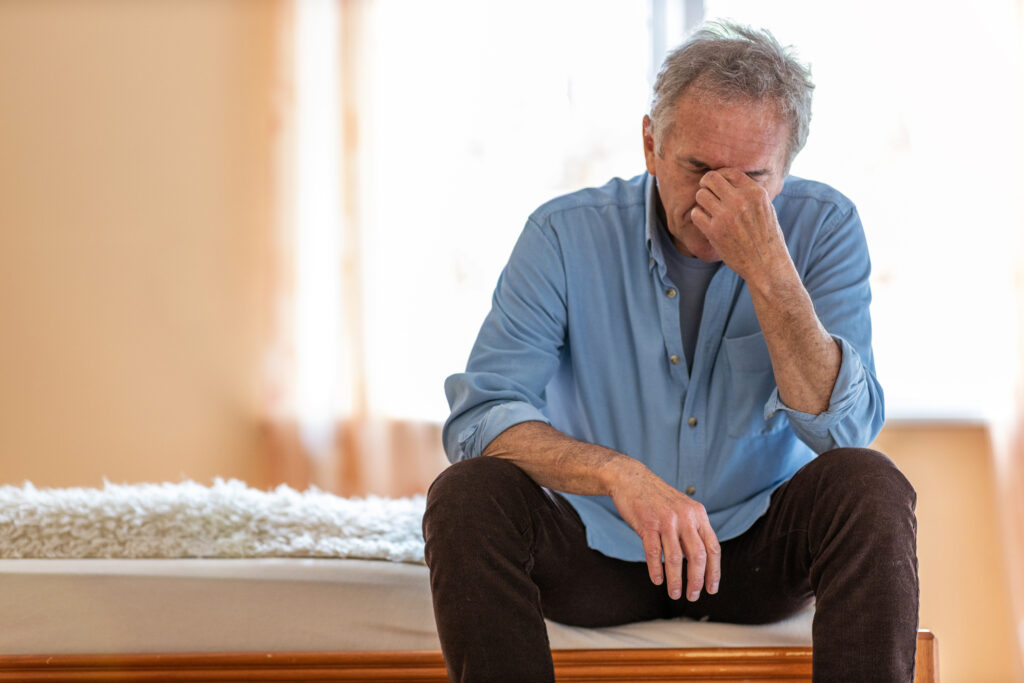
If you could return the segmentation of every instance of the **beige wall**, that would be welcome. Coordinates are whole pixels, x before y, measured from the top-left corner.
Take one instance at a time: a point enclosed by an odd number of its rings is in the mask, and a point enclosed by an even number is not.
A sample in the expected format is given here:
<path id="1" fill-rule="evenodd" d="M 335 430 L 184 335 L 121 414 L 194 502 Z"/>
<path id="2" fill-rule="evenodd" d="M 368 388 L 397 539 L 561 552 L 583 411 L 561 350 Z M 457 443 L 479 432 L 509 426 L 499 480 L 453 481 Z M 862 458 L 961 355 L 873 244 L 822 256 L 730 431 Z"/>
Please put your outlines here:
<path id="1" fill-rule="evenodd" d="M 996 472 L 1000 496 L 1003 542 L 1010 585 L 1009 601 L 1013 608 L 1014 622 L 1017 626 L 1011 630 L 1016 636 L 1017 655 L 1016 660 L 1017 680 L 1024 681 L 1024 411 L 1020 413 L 1017 424 L 1008 429 L 998 453 Z M 1018 399 L 1018 406 L 1024 406 L 1023 397 Z M 1024 315 L 1021 320 L 1024 324 Z"/>
<path id="2" fill-rule="evenodd" d="M 265 469 L 255 450 L 254 426 L 266 323 L 264 309 L 271 220 L 271 94 L 276 3 L 266 1 L 144 0 L 28 1 L 0 2 L 0 426 L 0 483 L 30 479 L 46 485 L 97 485 L 103 476 L 119 481 L 235 476 L 262 483 Z"/>
<path id="3" fill-rule="evenodd" d="M 918 544 L 921 590 L 920 626 L 935 631 L 939 644 L 941 679 L 946 683 L 1003 682 L 1016 680 L 1015 651 L 1007 575 L 998 512 L 993 446 L 989 429 L 981 424 L 889 423 L 874 446 L 891 456 L 918 491 Z"/>

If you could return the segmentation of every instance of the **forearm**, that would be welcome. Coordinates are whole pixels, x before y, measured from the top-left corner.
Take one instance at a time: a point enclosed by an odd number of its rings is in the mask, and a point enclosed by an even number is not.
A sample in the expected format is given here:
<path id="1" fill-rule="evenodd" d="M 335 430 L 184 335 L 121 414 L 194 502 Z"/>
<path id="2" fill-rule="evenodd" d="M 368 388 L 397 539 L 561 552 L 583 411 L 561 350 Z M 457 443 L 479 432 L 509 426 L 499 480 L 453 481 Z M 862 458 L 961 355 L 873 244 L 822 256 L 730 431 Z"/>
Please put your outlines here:
<path id="1" fill-rule="evenodd" d="M 766 340 L 780 396 L 787 407 L 809 414 L 819 414 L 827 410 L 842 361 L 840 349 L 817 317 L 812 300 L 793 262 L 771 201 L 782 188 L 781 183 L 773 188 L 774 195 L 756 184 L 739 169 L 724 168 L 705 173 L 701 180 L 691 218 L 723 259 L 748 285 L 759 323 Z"/>
<path id="2" fill-rule="evenodd" d="M 639 468 L 646 469 L 639 461 L 614 450 L 576 440 L 541 422 L 522 422 L 504 431 L 487 446 L 482 454 L 486 457 L 499 457 L 512 461 L 540 485 L 564 492 L 585 495 L 611 495 L 618 479 Z"/>
<path id="3" fill-rule="evenodd" d="M 792 262 L 788 262 L 788 268 L 781 269 L 763 283 L 749 284 L 755 311 L 769 350 L 780 398 L 789 407 L 805 413 L 818 414 L 827 410 L 842 360 L 840 348 L 817 317 L 811 297 L 803 286 Z"/>

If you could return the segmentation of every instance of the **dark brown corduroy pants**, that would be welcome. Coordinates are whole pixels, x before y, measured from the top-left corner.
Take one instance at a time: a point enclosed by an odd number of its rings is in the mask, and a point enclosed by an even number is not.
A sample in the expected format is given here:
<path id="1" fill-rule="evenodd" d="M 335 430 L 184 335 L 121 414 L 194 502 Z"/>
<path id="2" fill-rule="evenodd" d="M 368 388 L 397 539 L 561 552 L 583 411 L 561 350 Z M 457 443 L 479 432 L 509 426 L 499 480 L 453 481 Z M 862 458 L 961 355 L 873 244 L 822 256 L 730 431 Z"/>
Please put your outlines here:
<path id="1" fill-rule="evenodd" d="M 451 681 L 553 681 L 555 676 L 543 617 L 567 624 L 593 627 L 680 616 L 734 623 L 765 623 L 781 619 L 816 601 L 813 629 L 813 664 L 815 681 L 912 681 L 918 622 L 915 491 L 891 461 L 882 454 L 864 449 L 839 449 L 819 456 L 773 494 L 769 511 L 741 536 L 722 543 L 722 577 L 718 595 L 703 594 L 696 603 L 669 600 L 665 587 L 652 585 L 645 564 L 615 560 L 587 547 L 584 528 L 573 508 L 560 496 L 537 486 L 519 467 L 498 458 L 482 457 L 457 463 L 443 472 L 430 488 L 423 525 L 436 622 Z"/>

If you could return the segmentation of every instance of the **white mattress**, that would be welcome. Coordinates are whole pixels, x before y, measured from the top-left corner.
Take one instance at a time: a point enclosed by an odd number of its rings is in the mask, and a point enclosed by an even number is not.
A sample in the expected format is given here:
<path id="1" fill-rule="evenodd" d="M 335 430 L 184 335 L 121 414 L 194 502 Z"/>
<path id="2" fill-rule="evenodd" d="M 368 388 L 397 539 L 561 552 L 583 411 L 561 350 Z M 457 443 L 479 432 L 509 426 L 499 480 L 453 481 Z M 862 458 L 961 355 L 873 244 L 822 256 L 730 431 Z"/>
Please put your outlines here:
<path id="1" fill-rule="evenodd" d="M 439 645 L 432 614 L 426 566 L 385 561 L 278 558 L 252 559 L 0 560 L 0 654 L 6 654 L 402 650 L 438 650 Z M 785 621 L 765 626 L 745 626 L 694 622 L 690 620 L 661 620 L 600 629 L 586 629 L 547 622 L 553 649 L 767 646 L 810 646 L 813 607 Z"/>

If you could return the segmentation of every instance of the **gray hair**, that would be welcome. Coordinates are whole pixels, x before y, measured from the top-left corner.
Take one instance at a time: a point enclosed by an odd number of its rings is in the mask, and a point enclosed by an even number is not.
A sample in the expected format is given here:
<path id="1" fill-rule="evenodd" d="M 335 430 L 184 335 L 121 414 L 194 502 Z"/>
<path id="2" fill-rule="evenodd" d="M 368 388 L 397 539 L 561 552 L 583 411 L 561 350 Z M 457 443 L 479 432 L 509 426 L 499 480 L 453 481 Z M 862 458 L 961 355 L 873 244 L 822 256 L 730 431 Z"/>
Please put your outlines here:
<path id="1" fill-rule="evenodd" d="M 691 86 L 705 94 L 727 101 L 774 101 L 781 115 L 790 124 L 786 164 L 786 171 L 806 142 L 809 130 L 813 85 L 809 69 L 796 59 L 791 48 L 781 46 L 767 30 L 758 30 L 728 22 L 705 24 L 666 57 L 655 82 L 650 116 L 659 155 L 665 138 L 672 128 L 672 110 L 679 99 Z"/>

